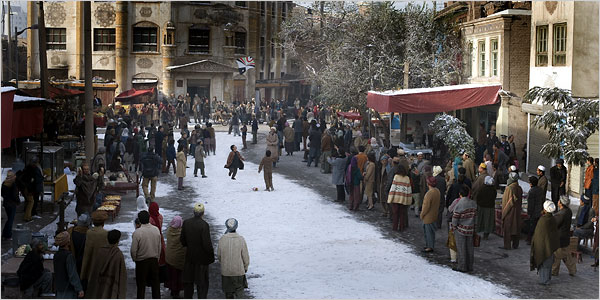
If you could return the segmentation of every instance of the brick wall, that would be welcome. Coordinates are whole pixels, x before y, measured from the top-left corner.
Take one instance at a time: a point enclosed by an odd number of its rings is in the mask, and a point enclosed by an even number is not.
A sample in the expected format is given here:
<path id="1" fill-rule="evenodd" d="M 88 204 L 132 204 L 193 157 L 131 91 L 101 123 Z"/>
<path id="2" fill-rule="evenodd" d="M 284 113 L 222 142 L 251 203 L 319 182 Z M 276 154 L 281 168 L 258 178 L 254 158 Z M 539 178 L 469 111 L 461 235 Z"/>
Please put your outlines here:
<path id="1" fill-rule="evenodd" d="M 530 54 L 530 16 L 514 16 L 513 22 L 511 23 L 510 46 L 510 59 L 509 68 L 510 84 L 507 89 L 521 97 L 523 97 L 529 86 Z"/>

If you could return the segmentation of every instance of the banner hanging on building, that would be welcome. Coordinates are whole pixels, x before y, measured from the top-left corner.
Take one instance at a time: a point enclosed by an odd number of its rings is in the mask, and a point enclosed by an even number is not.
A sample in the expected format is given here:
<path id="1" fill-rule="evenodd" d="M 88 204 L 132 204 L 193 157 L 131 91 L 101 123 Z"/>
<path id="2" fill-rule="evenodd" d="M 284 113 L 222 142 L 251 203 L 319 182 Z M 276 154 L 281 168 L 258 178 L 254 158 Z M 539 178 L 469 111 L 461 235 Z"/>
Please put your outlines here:
<path id="1" fill-rule="evenodd" d="M 237 59 L 236 62 L 238 66 L 238 69 L 241 75 L 245 73 L 246 71 L 250 69 L 255 68 L 255 63 L 252 57 L 248 56 L 249 57 L 242 57 Z"/>

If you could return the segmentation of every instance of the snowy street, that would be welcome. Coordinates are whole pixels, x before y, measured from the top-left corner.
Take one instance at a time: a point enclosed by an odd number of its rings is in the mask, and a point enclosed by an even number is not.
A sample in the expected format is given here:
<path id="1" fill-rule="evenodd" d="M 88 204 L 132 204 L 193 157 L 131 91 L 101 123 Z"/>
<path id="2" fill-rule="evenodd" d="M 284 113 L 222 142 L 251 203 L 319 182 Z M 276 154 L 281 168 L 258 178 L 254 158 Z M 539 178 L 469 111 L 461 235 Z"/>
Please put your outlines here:
<path id="1" fill-rule="evenodd" d="M 217 132 L 217 155 L 205 159 L 208 178 L 193 177 L 191 156 L 188 161 L 187 176 L 184 180 L 185 194 L 192 188 L 198 195 L 182 204 L 190 209 L 196 201 L 204 202 L 210 225 L 224 229 L 224 220 L 234 216 L 239 222 L 238 233 L 244 236 L 248 244 L 250 254 L 249 281 L 249 295 L 258 298 L 429 298 L 433 296 L 444 298 L 502 298 L 508 295 L 507 289 L 470 275 L 455 272 L 448 268 L 431 264 L 413 253 L 408 246 L 384 238 L 377 227 L 356 220 L 350 213 L 326 200 L 320 195 L 296 182 L 278 174 L 275 167 L 273 179 L 275 192 L 264 192 L 263 175 L 257 173 L 258 165 L 247 161 L 244 170 L 238 172 L 237 181 L 229 179 L 223 166 L 227 158 L 229 145 L 234 144 L 241 148 L 240 138 Z M 162 209 L 173 205 L 169 197 L 163 197 L 158 200 L 165 218 L 163 232 L 172 217 L 172 212 Z M 212 238 L 216 242 L 224 230 L 219 230 L 220 234 Z M 183 210 L 182 215 L 186 217 L 190 213 Z M 265 148 L 260 143 L 253 148 Z M 164 185 L 159 185 L 162 194 Z M 251 191 L 256 186 L 260 191 Z M 168 194 L 179 194 L 174 190 Z M 186 201 L 178 197 L 178 201 Z"/>

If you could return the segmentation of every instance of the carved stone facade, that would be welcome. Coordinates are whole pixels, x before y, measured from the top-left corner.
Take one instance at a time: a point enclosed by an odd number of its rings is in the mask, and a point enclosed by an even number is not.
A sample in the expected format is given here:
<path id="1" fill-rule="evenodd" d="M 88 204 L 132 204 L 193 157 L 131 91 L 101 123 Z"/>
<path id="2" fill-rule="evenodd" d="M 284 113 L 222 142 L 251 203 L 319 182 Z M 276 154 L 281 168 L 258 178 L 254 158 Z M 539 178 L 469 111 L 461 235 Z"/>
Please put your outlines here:
<path id="1" fill-rule="evenodd" d="M 91 5 L 92 15 L 93 75 L 116 81 L 117 86 L 115 94 L 133 88 L 141 88 L 153 83 L 157 90 L 159 99 L 171 94 L 200 93 L 208 97 L 228 101 L 249 99 L 255 96 L 255 89 L 260 89 L 263 97 L 276 98 L 287 98 L 287 87 L 257 87 L 256 80 L 278 80 L 292 73 L 288 56 L 281 53 L 282 49 L 278 47 L 272 48 L 270 42 L 275 40 L 283 18 L 289 16 L 294 5 L 291 1 L 261 4 L 260 2 L 248 1 L 245 6 L 236 6 L 233 2 L 155 1 L 109 2 L 93 1 Z M 83 26 L 82 6 L 80 2 L 45 2 L 46 28 L 57 28 L 66 30 L 66 49 L 48 50 L 49 69 L 55 68 L 68 77 L 83 79 L 83 48 L 77 40 L 83 38 L 80 30 Z M 243 76 L 239 76 L 235 59 L 247 56 L 254 58 L 257 68 L 249 71 Z M 156 38 L 143 46 L 134 42 L 135 32 Z M 37 10 L 32 10 L 31 20 L 37 19 Z M 259 43 L 261 36 L 266 44 Z M 266 9 L 261 15 L 261 7 Z M 275 53 L 271 54 L 271 49 L 275 49 Z M 39 66 L 28 66 L 33 69 Z"/>
<path id="2" fill-rule="evenodd" d="M 95 21 L 96 19 L 96 24 L 103 27 L 108 27 L 113 25 L 116 19 L 116 14 L 114 6 L 108 3 L 104 3 L 99 5 L 96 9 L 94 13 Z"/>

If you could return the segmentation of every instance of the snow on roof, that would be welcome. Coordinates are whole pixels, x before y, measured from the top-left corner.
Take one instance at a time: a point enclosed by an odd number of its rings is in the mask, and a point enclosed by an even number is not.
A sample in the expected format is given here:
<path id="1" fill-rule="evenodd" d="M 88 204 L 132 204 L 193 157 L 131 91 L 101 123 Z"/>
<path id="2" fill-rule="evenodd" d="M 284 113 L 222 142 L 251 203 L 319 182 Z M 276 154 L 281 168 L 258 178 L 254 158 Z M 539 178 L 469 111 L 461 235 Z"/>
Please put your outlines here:
<path id="1" fill-rule="evenodd" d="M 55 103 L 54 100 L 44 98 L 32 97 L 23 96 L 15 95 L 14 98 L 13 102 L 16 103 L 30 102 L 37 101 L 44 101 L 52 103 Z"/>
<path id="2" fill-rule="evenodd" d="M 493 86 L 502 86 L 499 84 L 463 84 L 461 85 L 456 85 L 446 86 L 427 88 L 420 88 L 397 90 L 390 90 L 381 92 L 375 91 L 369 91 L 369 93 L 375 94 L 386 95 L 390 96 L 397 95 L 413 94 L 434 92 L 455 90 L 477 88 Z"/>
<path id="3" fill-rule="evenodd" d="M 1 87 L 0 88 L 0 92 L 3 93 L 11 91 L 15 91 L 18 90 L 14 87 L 8 86 L 3 86 Z"/>
<path id="4" fill-rule="evenodd" d="M 513 9 L 507 9 L 493 14 L 488 16 L 488 17 L 492 17 L 502 15 L 531 15 L 532 13 L 532 11 L 531 10 Z"/>

